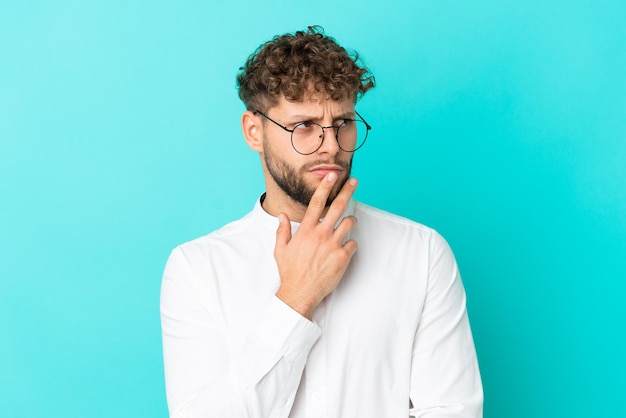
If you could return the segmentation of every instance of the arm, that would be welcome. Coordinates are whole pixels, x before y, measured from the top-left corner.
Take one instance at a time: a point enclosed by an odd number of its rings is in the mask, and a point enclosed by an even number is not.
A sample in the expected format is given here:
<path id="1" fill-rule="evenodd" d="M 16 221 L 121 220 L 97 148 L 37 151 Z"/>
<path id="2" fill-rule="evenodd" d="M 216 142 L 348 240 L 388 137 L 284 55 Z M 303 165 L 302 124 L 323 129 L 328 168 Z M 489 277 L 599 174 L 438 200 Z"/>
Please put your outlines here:
<path id="1" fill-rule="evenodd" d="M 199 299 L 201 292 L 197 280 L 198 273 L 192 272 L 182 249 L 174 250 L 164 272 L 161 302 L 161 311 L 167 398 L 172 418 L 222 417 L 287 417 L 292 407 L 309 351 L 321 333 L 318 327 L 308 320 L 319 303 L 340 281 L 356 248 L 354 240 L 343 242 L 356 220 L 350 217 L 339 220 L 356 186 L 356 180 L 347 182 L 320 222 L 327 198 L 337 178 L 332 172 L 320 185 L 313 196 L 299 229 L 292 238 L 289 220 L 283 213 L 277 232 L 275 255 L 281 281 L 277 294 L 263 303 L 263 308 L 254 314 L 256 325 L 243 341 L 234 341 L 219 315 L 219 309 L 206 309 L 206 302 Z"/>
<path id="2" fill-rule="evenodd" d="M 477 418 L 482 417 L 483 392 L 474 345 L 467 314 L 465 293 L 457 265 L 451 250 L 445 241 L 436 233 L 430 244 L 430 267 L 427 294 L 422 314 L 415 337 L 413 351 L 410 396 L 413 406 L 410 416 L 419 417 L 454 417 Z"/>
<path id="3" fill-rule="evenodd" d="M 324 215 L 327 200 L 338 178 L 336 173 L 328 173 L 320 183 L 311 199 L 300 226 L 293 238 L 289 220 L 285 214 L 279 214 L 280 225 L 277 231 L 276 245 L 274 253 L 280 275 L 281 283 L 276 295 L 295 310 L 305 317 L 311 319 L 313 313 L 321 301 L 334 290 L 342 278 L 357 248 L 357 242 L 351 239 L 345 240 L 357 221 L 353 216 L 341 218 L 358 183 L 355 178 L 348 179 Z"/>
<path id="4" fill-rule="evenodd" d="M 220 417 L 226 418 L 261 417 L 287 417 L 297 390 L 309 350 L 320 335 L 320 328 L 302 317 L 275 297 L 269 299 L 263 304 L 263 308 L 254 319 L 256 324 L 241 344 L 234 343 L 216 312 L 210 312 L 199 298 L 199 287 L 194 284 L 195 277 L 188 264 L 183 250 L 179 248 L 174 251 L 169 259 L 164 273 L 161 297 L 161 311 L 164 360 L 168 406 L 172 418 Z"/>

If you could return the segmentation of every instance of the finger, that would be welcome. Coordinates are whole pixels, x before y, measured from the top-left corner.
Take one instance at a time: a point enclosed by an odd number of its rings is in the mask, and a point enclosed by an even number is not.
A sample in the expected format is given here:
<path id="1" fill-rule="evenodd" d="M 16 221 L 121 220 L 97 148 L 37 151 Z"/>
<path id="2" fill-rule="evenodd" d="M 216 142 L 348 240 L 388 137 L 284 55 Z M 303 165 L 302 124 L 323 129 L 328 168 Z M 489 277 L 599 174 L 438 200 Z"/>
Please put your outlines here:
<path id="1" fill-rule="evenodd" d="M 339 242 L 342 242 L 352 229 L 357 225 L 358 221 L 356 217 L 352 216 L 348 216 L 343 218 L 335 230 L 334 234 Z"/>
<path id="2" fill-rule="evenodd" d="M 343 246 L 344 250 L 348 253 L 350 258 L 354 255 L 358 248 L 356 241 L 351 239 L 346 242 Z"/>
<path id="3" fill-rule="evenodd" d="M 309 223 L 314 225 L 318 223 L 320 218 L 321 218 L 326 207 L 326 203 L 337 179 L 337 174 L 334 172 L 330 172 L 322 180 L 311 198 L 303 219 L 302 224 Z"/>
<path id="4" fill-rule="evenodd" d="M 278 215 L 279 225 L 276 232 L 276 246 L 275 250 L 279 251 L 287 245 L 291 239 L 291 226 L 289 218 L 286 214 L 282 213 Z"/>
<path id="5" fill-rule="evenodd" d="M 333 201 L 333 202 L 328 209 L 324 221 L 325 222 L 334 226 L 344 213 L 350 200 L 355 192 L 358 182 L 355 178 L 350 178 L 343 186 L 341 190 Z"/>

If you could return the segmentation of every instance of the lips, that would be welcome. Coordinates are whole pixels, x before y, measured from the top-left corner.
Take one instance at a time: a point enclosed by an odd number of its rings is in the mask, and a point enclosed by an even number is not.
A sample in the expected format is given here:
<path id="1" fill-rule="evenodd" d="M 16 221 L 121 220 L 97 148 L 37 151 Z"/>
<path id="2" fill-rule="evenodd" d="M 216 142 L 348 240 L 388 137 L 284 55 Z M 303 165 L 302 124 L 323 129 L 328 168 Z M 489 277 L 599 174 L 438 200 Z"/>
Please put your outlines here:
<path id="1" fill-rule="evenodd" d="M 309 172 L 320 177 L 325 177 L 328 173 L 333 172 L 335 172 L 338 176 L 344 169 L 344 168 L 338 165 L 328 164 L 324 164 L 322 165 L 317 165 L 308 170 L 310 171 Z"/>

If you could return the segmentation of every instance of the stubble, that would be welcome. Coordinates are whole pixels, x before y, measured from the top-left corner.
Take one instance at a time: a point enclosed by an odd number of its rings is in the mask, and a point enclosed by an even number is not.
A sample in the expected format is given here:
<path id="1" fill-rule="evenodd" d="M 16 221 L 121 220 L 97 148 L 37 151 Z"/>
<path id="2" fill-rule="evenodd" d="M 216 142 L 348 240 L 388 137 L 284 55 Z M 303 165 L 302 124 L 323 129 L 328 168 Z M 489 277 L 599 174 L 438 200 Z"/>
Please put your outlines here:
<path id="1" fill-rule="evenodd" d="M 304 175 L 312 168 L 319 165 L 330 164 L 334 164 L 343 168 L 343 178 L 340 178 L 329 196 L 326 203 L 326 208 L 330 205 L 336 197 L 343 186 L 350 176 L 352 163 L 352 159 L 346 162 L 320 159 L 306 164 L 297 170 L 285 161 L 279 158 L 267 146 L 265 147 L 264 158 L 265 164 L 269 173 L 275 182 L 281 189 L 287 195 L 295 202 L 305 207 L 309 205 L 311 199 L 315 191 L 306 181 Z"/>

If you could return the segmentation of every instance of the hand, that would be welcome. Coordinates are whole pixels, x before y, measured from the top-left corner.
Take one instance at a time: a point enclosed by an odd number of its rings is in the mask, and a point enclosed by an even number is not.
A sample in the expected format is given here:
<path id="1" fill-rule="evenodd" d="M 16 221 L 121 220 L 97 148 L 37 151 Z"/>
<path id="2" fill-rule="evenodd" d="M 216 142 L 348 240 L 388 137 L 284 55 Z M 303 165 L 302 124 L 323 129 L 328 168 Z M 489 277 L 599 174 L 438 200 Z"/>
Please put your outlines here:
<path id="1" fill-rule="evenodd" d="M 280 214 L 274 254 L 278 267 L 281 283 L 276 295 L 296 311 L 310 320 L 315 309 L 324 298 L 335 289 L 342 278 L 357 248 L 357 244 L 353 239 L 343 242 L 356 223 L 356 218 L 351 216 L 343 218 L 335 229 L 337 222 L 343 214 L 351 197 L 355 191 L 357 183 L 356 179 L 349 179 L 328 209 L 324 219 L 319 221 L 323 215 L 328 197 L 337 179 L 337 173 L 329 173 L 322 181 L 314 193 L 298 230 L 292 238 L 290 221 L 285 214 Z"/>

